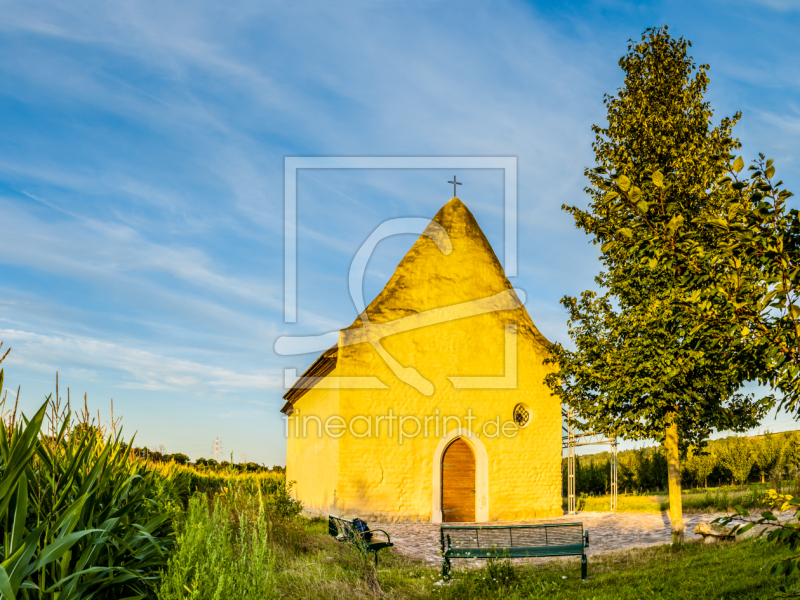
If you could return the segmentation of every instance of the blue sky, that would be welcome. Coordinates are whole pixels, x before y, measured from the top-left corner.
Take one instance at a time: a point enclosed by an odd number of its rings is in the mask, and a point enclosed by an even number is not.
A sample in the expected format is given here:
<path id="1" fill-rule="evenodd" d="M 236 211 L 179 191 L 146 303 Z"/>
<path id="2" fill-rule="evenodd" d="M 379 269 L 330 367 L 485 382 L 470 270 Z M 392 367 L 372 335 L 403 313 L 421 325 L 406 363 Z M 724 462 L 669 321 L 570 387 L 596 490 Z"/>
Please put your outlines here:
<path id="1" fill-rule="evenodd" d="M 709 98 L 718 117 L 744 111 L 737 131 L 748 159 L 760 151 L 773 158 L 789 189 L 800 189 L 800 6 L 791 0 L 659 2 L 351 2 L 347 3 L 183 2 L 75 2 L 3 2 L 0 8 L 0 337 L 14 349 L 5 363 L 7 389 L 22 386 L 20 405 L 29 412 L 53 389 L 56 369 L 74 397 L 87 392 L 90 405 L 107 419 L 109 397 L 139 443 L 208 458 L 212 440 L 219 436 L 225 452 L 272 465 L 285 462 L 281 400 L 283 367 L 305 368 L 315 356 L 279 357 L 272 349 L 277 336 L 318 333 L 347 326 L 357 315 L 346 289 L 346 274 L 356 249 L 383 220 L 398 216 L 431 217 L 451 197 L 451 171 L 302 170 L 298 178 L 298 323 L 283 322 L 283 165 L 285 156 L 518 156 L 519 165 L 519 275 L 512 282 L 526 291 L 531 318 L 549 339 L 566 341 L 566 318 L 557 300 L 590 287 L 598 267 L 595 250 L 560 209 L 561 203 L 585 203 L 583 167 L 592 164 L 590 125 L 604 121 L 602 95 L 616 91 L 623 78 L 617 63 L 629 39 L 650 26 L 668 23 L 673 34 L 690 38 L 696 60 L 711 64 Z M 459 193 L 501 256 L 503 172 L 461 170 Z M 413 240 L 411 235 L 381 242 L 366 274 L 367 299 L 379 291 Z M 789 418 L 780 415 L 772 429 L 793 428 Z"/>

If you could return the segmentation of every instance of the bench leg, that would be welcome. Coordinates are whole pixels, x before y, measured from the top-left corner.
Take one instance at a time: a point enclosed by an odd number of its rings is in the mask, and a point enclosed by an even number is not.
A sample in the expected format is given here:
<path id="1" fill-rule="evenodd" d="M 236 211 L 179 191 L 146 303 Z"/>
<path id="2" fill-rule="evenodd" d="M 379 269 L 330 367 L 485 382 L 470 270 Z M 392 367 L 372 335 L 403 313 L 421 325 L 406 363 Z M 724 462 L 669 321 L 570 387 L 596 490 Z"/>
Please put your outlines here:
<path id="1" fill-rule="evenodd" d="M 443 562 L 442 573 L 442 579 L 446 581 L 449 577 L 450 571 L 450 566 L 451 568 L 450 562 L 448 558 L 444 558 Z"/>
<path id="2" fill-rule="evenodd" d="M 372 553 L 374 554 L 374 561 L 376 570 L 378 567 L 378 552 L 376 551 Z"/>
<path id="3" fill-rule="evenodd" d="M 582 554 L 581 567 L 581 577 L 583 581 L 587 580 L 587 571 L 588 563 L 586 554 Z"/>

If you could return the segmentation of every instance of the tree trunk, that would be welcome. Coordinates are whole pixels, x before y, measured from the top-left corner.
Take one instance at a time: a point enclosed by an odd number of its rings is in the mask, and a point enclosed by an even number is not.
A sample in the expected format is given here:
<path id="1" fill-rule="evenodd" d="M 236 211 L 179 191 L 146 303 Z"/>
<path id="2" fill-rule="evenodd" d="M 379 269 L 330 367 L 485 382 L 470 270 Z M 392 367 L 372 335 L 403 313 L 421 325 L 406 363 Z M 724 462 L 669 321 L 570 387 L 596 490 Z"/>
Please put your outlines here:
<path id="1" fill-rule="evenodd" d="M 671 425 L 667 427 L 664 445 L 667 462 L 668 472 L 671 529 L 672 533 L 672 545 L 681 545 L 684 540 L 684 527 L 682 515 L 682 505 L 678 437 L 678 424 L 674 420 Z"/>

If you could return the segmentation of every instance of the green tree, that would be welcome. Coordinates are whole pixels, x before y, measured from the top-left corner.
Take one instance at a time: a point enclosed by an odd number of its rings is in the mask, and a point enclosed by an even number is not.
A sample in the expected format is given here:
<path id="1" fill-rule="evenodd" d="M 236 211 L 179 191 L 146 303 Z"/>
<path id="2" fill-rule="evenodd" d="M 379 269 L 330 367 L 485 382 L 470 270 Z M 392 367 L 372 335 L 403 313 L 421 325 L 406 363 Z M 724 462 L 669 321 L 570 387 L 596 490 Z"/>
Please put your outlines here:
<path id="1" fill-rule="evenodd" d="M 657 231 L 638 242 L 639 250 L 651 256 L 652 264 L 672 264 L 683 274 L 679 284 L 683 288 L 685 320 L 712 332 L 722 342 L 728 345 L 743 377 L 768 385 L 781 392 L 780 407 L 800 414 L 800 258 L 800 217 L 797 210 L 788 208 L 787 200 L 793 195 L 776 176 L 774 161 L 761 155 L 749 168 L 749 177 L 742 173 L 745 163 L 743 158 L 728 154 L 726 169 L 716 180 L 708 183 L 709 196 L 719 200 L 699 207 L 696 212 L 682 217 L 691 220 L 691 235 L 669 236 Z"/>
<path id="2" fill-rule="evenodd" d="M 594 126 L 596 168 L 586 171 L 590 200 L 588 210 L 565 206 L 577 223 L 600 247 L 603 270 L 595 280 L 602 293 L 584 292 L 580 299 L 565 297 L 562 301 L 569 313 L 569 332 L 577 350 L 571 351 L 554 344 L 549 362 L 559 367 L 546 381 L 562 401 L 575 409 L 577 426 L 632 440 L 653 439 L 663 443 L 667 463 L 673 543 L 683 542 L 683 527 L 680 482 L 680 451 L 690 445 L 701 447 L 713 429 L 743 431 L 758 424 L 770 402 L 737 394 L 745 375 L 715 331 L 703 327 L 685 309 L 684 272 L 673 261 L 661 260 L 652 243 L 653 238 L 672 240 L 706 234 L 708 227 L 694 228 L 691 218 L 710 203 L 717 211 L 726 200 L 724 194 L 709 193 L 725 171 L 732 150 L 740 146 L 730 133 L 740 115 L 723 119 L 717 128 L 710 127 L 711 107 L 702 99 L 708 84 L 707 65 L 696 66 L 687 52 L 689 41 L 670 38 L 666 27 L 648 29 L 637 43 L 632 40 L 620 62 L 626 80 L 616 96 L 605 96 L 608 126 Z"/>
<path id="3" fill-rule="evenodd" d="M 711 474 L 718 463 L 718 457 L 713 453 L 707 452 L 705 453 L 694 453 L 689 460 L 689 468 L 696 482 L 700 485 L 707 488 L 707 478 Z"/>
<path id="4" fill-rule="evenodd" d="M 786 461 L 787 439 L 782 435 L 775 435 L 766 430 L 764 435 L 753 443 L 756 464 L 761 475 L 762 483 L 764 482 L 765 477 L 778 476 L 783 472 Z"/>
<path id="5" fill-rule="evenodd" d="M 731 471 L 734 479 L 740 485 L 746 484 L 756 460 L 752 445 L 746 436 L 732 436 L 719 445 L 718 450 L 721 465 Z"/>
<path id="6" fill-rule="evenodd" d="M 170 458 L 178 464 L 185 465 L 190 462 L 190 458 L 186 455 L 182 453 L 177 453 L 170 456 Z"/>
<path id="7" fill-rule="evenodd" d="M 796 477 L 800 471 L 800 438 L 796 432 L 786 435 L 786 450 L 785 454 L 786 466 L 789 472 L 790 477 Z"/>

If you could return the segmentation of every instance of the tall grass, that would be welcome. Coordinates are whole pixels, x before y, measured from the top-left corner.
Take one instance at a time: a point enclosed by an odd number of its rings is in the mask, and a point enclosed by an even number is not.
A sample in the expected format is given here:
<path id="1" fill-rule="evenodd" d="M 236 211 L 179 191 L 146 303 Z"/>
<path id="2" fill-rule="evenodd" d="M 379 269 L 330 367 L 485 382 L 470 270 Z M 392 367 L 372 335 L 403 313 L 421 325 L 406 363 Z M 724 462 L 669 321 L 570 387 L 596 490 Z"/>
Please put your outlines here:
<path id="1" fill-rule="evenodd" d="M 216 498 L 213 512 L 209 510 L 209 501 L 206 495 L 197 494 L 190 499 L 185 520 L 181 527 L 177 549 L 171 559 L 159 593 L 159 600 L 201 599 L 206 600 L 236 600 L 250 598 L 268 599 L 278 597 L 274 574 L 274 556 L 270 544 L 270 525 L 262 506 L 251 519 L 250 511 L 242 510 L 232 515 L 223 499 Z"/>
<path id="2" fill-rule="evenodd" d="M 224 492 L 224 489 L 234 487 L 242 494 L 260 494 L 269 502 L 284 502 L 283 506 L 274 508 L 279 512 L 289 514 L 298 514 L 300 505 L 291 501 L 288 495 L 284 493 L 286 484 L 283 474 L 272 472 L 250 473 L 242 473 L 233 468 L 221 470 L 214 470 L 200 466 L 156 462 L 150 464 L 154 470 L 166 478 L 180 480 L 180 487 L 178 491 L 186 506 L 190 497 L 196 492 L 211 495 Z"/>
<path id="3" fill-rule="evenodd" d="M 30 419 L 11 411 L 0 401 L 0 599 L 51 600 L 113 600 L 193 598 L 271 598 L 276 596 L 275 547 L 294 547 L 304 535 L 294 522 L 302 507 L 291 496 L 282 473 L 240 473 L 235 469 L 209 469 L 148 461 L 134 455 L 131 442 L 126 445 L 113 415 L 107 429 L 91 418 L 86 403 L 77 417 L 61 404 L 57 392 Z M 277 536 L 273 530 L 273 522 L 284 523 Z M 5 372 L 0 369 L 0 396 Z"/>
<path id="4" fill-rule="evenodd" d="M 226 478 L 217 472 L 204 473 L 185 467 L 172 468 L 170 472 L 191 471 L 195 494 L 190 498 L 184 521 L 180 522 L 177 548 L 169 562 L 159 594 L 159 600 L 198 599 L 266 599 L 278 597 L 275 574 L 276 568 L 276 547 L 296 546 L 299 531 L 294 521 L 301 511 L 300 503 L 291 498 L 290 489 L 283 477 L 268 473 L 252 474 L 238 474 L 232 470 Z"/>

